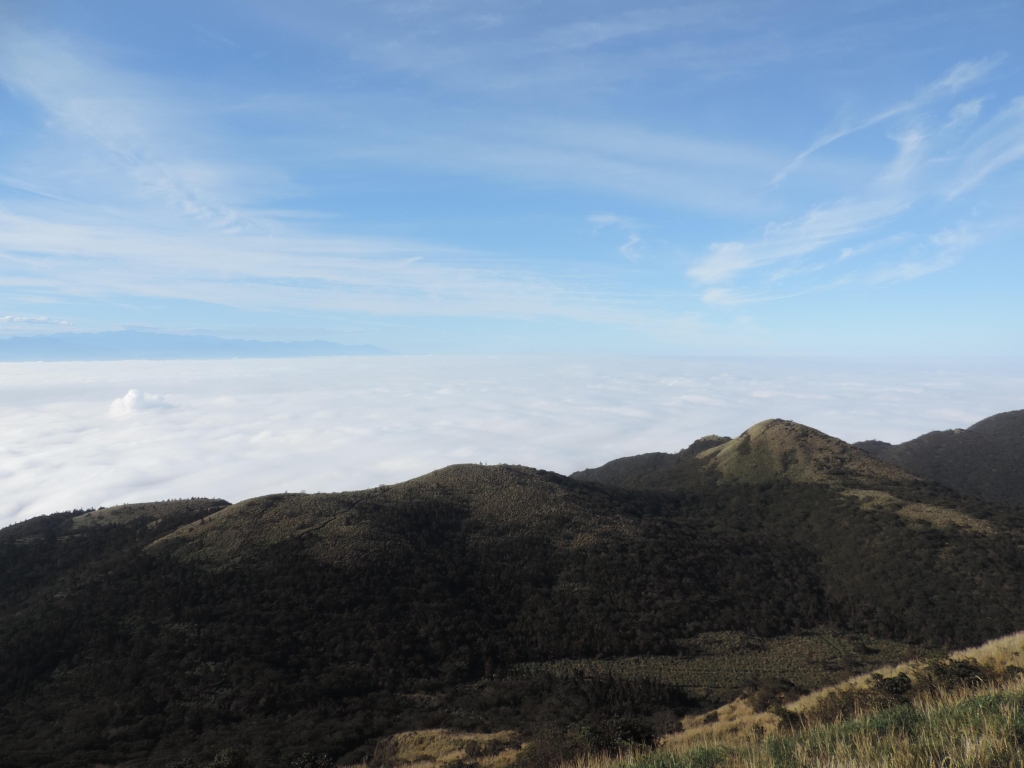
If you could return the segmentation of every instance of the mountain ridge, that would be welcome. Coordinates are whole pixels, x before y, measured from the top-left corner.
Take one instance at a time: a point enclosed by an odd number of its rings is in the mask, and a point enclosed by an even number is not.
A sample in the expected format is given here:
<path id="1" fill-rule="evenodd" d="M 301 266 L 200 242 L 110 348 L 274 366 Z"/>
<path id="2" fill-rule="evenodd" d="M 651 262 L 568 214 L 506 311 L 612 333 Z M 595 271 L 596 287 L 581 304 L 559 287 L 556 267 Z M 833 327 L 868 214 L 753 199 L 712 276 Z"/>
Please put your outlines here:
<path id="1" fill-rule="evenodd" d="M 114 507 L 37 518 L 0 530 L 0 765 L 25 766 L 92 764 L 163 765 L 185 758 L 209 762 L 224 749 L 242 749 L 251 765 L 283 765 L 310 751 L 355 764 L 371 758 L 378 740 L 399 733 L 443 727 L 459 733 L 509 731 L 532 738 L 549 728 L 620 728 L 620 734 L 655 733 L 673 718 L 726 700 L 757 681 L 720 675 L 731 657 L 702 650 L 728 634 L 743 646 L 807 647 L 808 680 L 835 680 L 870 663 L 872 642 L 899 660 L 949 644 L 963 646 L 1024 627 L 1024 533 L 1019 514 L 908 474 L 826 434 L 791 422 L 769 419 L 732 440 L 711 436 L 678 453 L 627 458 L 606 465 L 603 483 L 600 468 L 570 476 L 514 465 L 456 464 L 392 486 L 332 494 L 275 494 L 232 503 L 206 499 Z M 810 648 L 843 648 L 836 657 Z M 646 659 L 639 667 L 616 660 Z M 692 678 L 705 663 L 708 677 Z"/>
<path id="2" fill-rule="evenodd" d="M 1024 508 L 1024 409 L 992 415 L 965 429 L 934 431 L 897 445 L 875 440 L 854 444 L 868 453 L 921 477 L 943 483 L 964 493 L 996 502 Z"/>
<path id="3" fill-rule="evenodd" d="M 734 439 L 714 435 L 703 437 L 676 454 L 654 453 L 614 460 L 600 467 L 572 473 L 572 478 L 632 488 L 670 489 L 691 481 L 694 475 L 716 473 L 719 480 L 749 483 L 769 482 L 785 478 L 799 482 L 821 482 L 849 487 L 865 484 L 915 482 L 910 474 L 854 446 L 810 427 L 782 419 L 768 419 L 753 425 Z"/>

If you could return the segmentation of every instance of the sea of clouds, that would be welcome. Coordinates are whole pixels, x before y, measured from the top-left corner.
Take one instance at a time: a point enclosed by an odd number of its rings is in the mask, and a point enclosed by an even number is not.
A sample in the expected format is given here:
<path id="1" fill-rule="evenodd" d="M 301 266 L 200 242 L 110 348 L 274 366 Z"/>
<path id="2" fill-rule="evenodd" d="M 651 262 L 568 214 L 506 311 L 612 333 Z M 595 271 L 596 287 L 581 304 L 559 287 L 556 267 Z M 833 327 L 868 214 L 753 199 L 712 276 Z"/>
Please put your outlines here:
<path id="1" fill-rule="evenodd" d="M 455 462 L 517 463 L 566 473 L 639 452 L 677 451 L 707 433 L 735 436 L 753 423 L 773 416 L 796 420 L 849 441 L 875 438 L 898 442 L 931 430 L 964 427 L 999 411 L 1024 408 L 1024 361 L 851 361 L 685 358 L 437 357 L 421 356 L 199 361 L 151 361 L 0 364 L 0 524 L 67 509 L 192 496 L 221 497 L 233 501 L 271 492 L 351 490 L 400 481 Z"/>

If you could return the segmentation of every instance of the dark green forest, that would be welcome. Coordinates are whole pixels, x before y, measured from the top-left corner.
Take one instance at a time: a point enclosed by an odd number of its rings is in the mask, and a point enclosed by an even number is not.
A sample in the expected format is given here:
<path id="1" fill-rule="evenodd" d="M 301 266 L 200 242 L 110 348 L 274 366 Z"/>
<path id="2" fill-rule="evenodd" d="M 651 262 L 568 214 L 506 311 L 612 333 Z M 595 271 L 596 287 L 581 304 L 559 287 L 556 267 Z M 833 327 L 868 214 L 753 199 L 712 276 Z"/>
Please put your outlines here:
<path id="1" fill-rule="evenodd" d="M 939 482 L 964 493 L 999 503 L 1024 508 L 1024 411 L 1013 411 L 995 415 L 964 429 L 931 432 L 909 441 L 896 445 L 874 440 L 855 444 L 870 454 L 900 467 L 917 476 Z"/>
<path id="2" fill-rule="evenodd" d="M 1024 541 L 1013 510 L 970 499 L 928 481 L 877 478 L 876 493 L 897 494 L 907 508 L 948 508 L 983 528 L 933 523 L 864 503 L 844 485 L 795 481 L 784 474 L 759 484 L 726 479 L 689 452 L 663 487 L 628 488 L 519 467 L 470 465 L 450 468 L 404 484 L 355 493 L 276 495 L 234 505 L 201 499 L 93 512 L 78 511 L 34 519 L 0 530 L 0 766 L 159 765 L 183 764 L 300 765 L 318 755 L 330 763 L 371 760 L 376 740 L 394 732 L 443 726 L 468 731 L 516 730 L 525 738 L 587 733 L 591 748 L 651 739 L 679 716 L 707 704 L 688 691 L 661 679 L 522 671 L 524 662 L 690 654 L 700 633 L 732 629 L 767 637 L 823 630 L 899 640 L 925 647 L 965 646 L 1024 627 Z"/>

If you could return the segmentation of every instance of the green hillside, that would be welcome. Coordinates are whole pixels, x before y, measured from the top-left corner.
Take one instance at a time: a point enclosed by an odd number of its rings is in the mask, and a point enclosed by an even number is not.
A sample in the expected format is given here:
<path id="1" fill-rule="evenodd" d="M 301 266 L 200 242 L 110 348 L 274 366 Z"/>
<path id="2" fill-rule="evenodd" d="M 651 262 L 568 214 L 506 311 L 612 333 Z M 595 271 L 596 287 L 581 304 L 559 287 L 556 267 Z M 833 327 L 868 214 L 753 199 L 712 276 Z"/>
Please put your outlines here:
<path id="1" fill-rule="evenodd" d="M 405 483 L 352 493 L 272 495 L 233 504 L 204 499 L 39 517 L 0 532 L 0 766 L 165 765 L 187 759 L 206 765 L 221 756 L 248 765 L 289 765 L 308 752 L 333 762 L 359 762 L 380 754 L 378 739 L 405 731 L 517 733 L 522 738 L 566 739 L 587 732 L 590 745 L 650 742 L 685 714 L 725 701 L 746 689 L 801 691 L 871 666 L 984 640 L 1024 627 L 1024 536 L 1012 512 L 920 480 L 819 432 L 787 422 L 765 422 L 733 441 L 711 440 L 650 470 L 635 487 L 619 487 L 522 467 L 467 465 L 446 468 Z"/>

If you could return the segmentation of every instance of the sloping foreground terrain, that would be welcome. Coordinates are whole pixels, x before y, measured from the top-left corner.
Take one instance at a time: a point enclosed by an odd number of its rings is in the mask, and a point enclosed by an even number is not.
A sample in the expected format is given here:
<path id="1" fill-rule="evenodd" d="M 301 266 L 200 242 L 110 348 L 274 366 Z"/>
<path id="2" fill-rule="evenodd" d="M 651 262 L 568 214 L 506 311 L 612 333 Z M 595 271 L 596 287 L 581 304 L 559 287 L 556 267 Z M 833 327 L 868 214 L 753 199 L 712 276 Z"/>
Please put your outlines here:
<path id="1" fill-rule="evenodd" d="M 744 688 L 793 693 L 866 667 L 875 653 L 894 661 L 950 644 L 960 647 L 1024 627 L 1024 539 L 1018 513 L 922 480 L 819 432 L 787 421 L 759 423 L 735 440 L 711 438 L 631 478 L 625 470 L 611 486 L 596 469 L 577 478 L 516 466 L 456 465 L 405 483 L 354 493 L 273 495 L 238 503 L 194 500 L 50 515 L 0 530 L 0 765 L 241 765 L 303 765 L 365 761 L 395 765 L 421 738 L 378 740 L 405 732 L 493 734 L 485 750 L 509 751 L 512 737 L 549 743 L 568 733 L 589 748 L 651 741 L 686 713 L 729 700 Z M 786 679 L 762 680 L 782 671 L 779 648 L 800 648 L 805 664 L 785 667 Z M 728 668 L 751 669 L 750 680 L 727 675 Z"/>
<path id="2" fill-rule="evenodd" d="M 851 768 L 874 768 L 878 766 L 972 768 L 1018 768 L 1024 764 L 1024 642 L 1024 634 L 1016 634 L 939 659 L 884 668 L 819 691 L 787 704 L 774 703 L 767 709 L 746 698 L 697 717 L 687 717 L 680 732 L 668 736 L 655 750 L 637 752 L 627 757 L 596 756 L 576 763 L 581 768 L 769 768 L 844 766 Z"/>
<path id="3" fill-rule="evenodd" d="M 855 445 L 872 455 L 900 467 L 917 476 L 940 482 L 961 492 L 995 502 L 1024 508 L 1024 409 L 995 415 L 964 429 L 931 432 L 908 442 L 894 445 L 880 441 L 866 441 Z"/>

